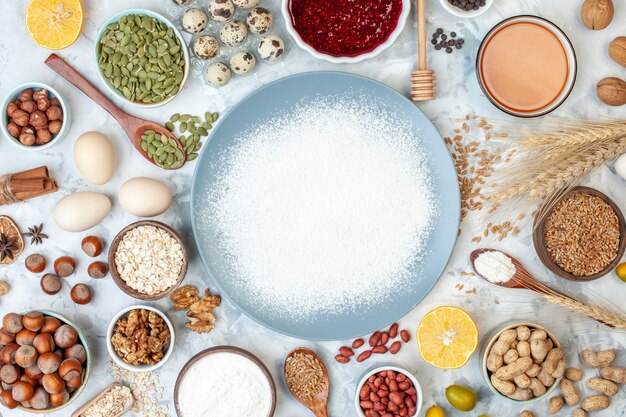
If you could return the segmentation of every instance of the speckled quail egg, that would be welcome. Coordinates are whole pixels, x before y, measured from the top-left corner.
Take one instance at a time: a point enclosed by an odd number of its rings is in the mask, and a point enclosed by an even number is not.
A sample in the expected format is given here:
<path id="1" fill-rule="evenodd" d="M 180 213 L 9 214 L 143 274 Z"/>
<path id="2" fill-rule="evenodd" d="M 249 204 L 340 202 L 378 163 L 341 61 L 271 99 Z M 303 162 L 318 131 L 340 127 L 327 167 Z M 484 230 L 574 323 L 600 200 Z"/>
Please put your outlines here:
<path id="1" fill-rule="evenodd" d="M 240 21 L 233 21 L 225 24 L 222 28 L 220 32 L 220 38 L 224 44 L 229 46 L 234 47 L 241 45 L 246 39 L 248 34 L 248 30 L 246 25 Z"/>
<path id="2" fill-rule="evenodd" d="M 278 60 L 284 53 L 285 49 L 283 40 L 279 36 L 275 35 L 269 35 L 262 38 L 259 42 L 258 47 L 258 51 L 262 59 L 266 60 L 268 62 L 272 62 Z"/>
<path id="3" fill-rule="evenodd" d="M 193 8 L 186 10 L 184 14 L 183 13 L 182 23 L 184 30 L 190 33 L 196 33 L 200 32 L 206 28 L 208 23 L 208 16 L 204 11 L 199 8 Z"/>
<path id="4" fill-rule="evenodd" d="M 191 2 L 193 0 L 171 0 L 177 5 L 185 5 Z"/>
<path id="5" fill-rule="evenodd" d="M 231 0 L 211 0 L 208 6 L 208 11 L 211 18 L 216 21 L 225 21 L 230 19 L 233 15 L 235 11 L 235 7 Z"/>
<path id="6" fill-rule="evenodd" d="M 231 57 L 230 64 L 232 70 L 236 75 L 244 76 L 248 74 L 255 68 L 256 64 L 256 60 L 255 56 L 251 53 L 247 51 L 241 51 L 236 53 Z"/>
<path id="7" fill-rule="evenodd" d="M 263 34 L 267 32 L 272 26 L 273 22 L 273 17 L 269 10 L 261 7 L 255 7 L 248 15 L 246 21 L 250 29 L 250 31 L 256 34 Z"/>
<path id="8" fill-rule="evenodd" d="M 214 87 L 218 88 L 224 86 L 229 83 L 232 76 L 232 73 L 228 66 L 221 62 L 215 62 L 206 67 L 205 74 L 205 78 L 208 83 Z"/>
<path id="9" fill-rule="evenodd" d="M 240 7 L 246 9 L 250 9 L 256 6 L 260 1 L 261 0 L 233 0 L 233 3 L 238 7 Z"/>
<path id="10" fill-rule="evenodd" d="M 219 51 L 219 44 L 218 40 L 214 37 L 210 35 L 202 35 L 195 39 L 193 43 L 193 50 L 195 54 L 198 58 L 206 60 L 214 58 L 218 55 Z"/>

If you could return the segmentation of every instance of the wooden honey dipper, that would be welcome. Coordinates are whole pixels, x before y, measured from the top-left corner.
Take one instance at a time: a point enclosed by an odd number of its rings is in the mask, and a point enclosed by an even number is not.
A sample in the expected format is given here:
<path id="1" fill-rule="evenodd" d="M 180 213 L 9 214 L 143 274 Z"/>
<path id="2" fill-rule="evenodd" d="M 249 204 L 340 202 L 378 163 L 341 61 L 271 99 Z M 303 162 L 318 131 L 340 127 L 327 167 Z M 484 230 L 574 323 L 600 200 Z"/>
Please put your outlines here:
<path id="1" fill-rule="evenodd" d="M 411 96 L 413 101 L 426 101 L 435 99 L 435 75 L 434 70 L 427 69 L 426 51 L 427 29 L 426 25 L 425 4 L 426 0 L 417 0 L 417 9 L 418 39 L 418 69 L 413 71 L 411 75 Z"/>

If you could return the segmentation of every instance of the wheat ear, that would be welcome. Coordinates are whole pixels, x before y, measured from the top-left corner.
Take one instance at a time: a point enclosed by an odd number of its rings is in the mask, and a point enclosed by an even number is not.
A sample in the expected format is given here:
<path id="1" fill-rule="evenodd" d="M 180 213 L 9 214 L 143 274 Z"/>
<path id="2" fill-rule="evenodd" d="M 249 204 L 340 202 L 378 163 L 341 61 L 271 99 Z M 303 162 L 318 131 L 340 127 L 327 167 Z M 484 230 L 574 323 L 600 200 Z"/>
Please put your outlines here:
<path id="1" fill-rule="evenodd" d="M 543 297 L 549 302 L 553 304 L 576 313 L 582 314 L 587 316 L 614 328 L 619 329 L 626 329 L 626 318 L 614 313 L 595 306 L 588 305 L 582 302 L 566 297 L 555 295 L 544 294 Z"/>

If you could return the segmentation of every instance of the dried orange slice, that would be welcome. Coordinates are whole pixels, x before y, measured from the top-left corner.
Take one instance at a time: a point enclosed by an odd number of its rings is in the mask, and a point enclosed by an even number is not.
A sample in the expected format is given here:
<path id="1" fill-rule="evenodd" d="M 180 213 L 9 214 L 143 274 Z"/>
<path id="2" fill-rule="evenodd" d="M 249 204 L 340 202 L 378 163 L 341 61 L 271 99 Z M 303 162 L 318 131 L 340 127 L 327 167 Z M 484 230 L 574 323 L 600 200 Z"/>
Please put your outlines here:
<path id="1" fill-rule="evenodd" d="M 478 329 L 471 317 L 464 310 L 454 307 L 447 307 L 443 306 L 430 312 L 424 316 L 417 330 L 417 338 L 420 353 L 425 361 L 439 368 L 448 369 L 458 368 L 466 364 L 470 357 L 476 350 L 478 343 Z"/>
<path id="2" fill-rule="evenodd" d="M 80 0 L 32 0 L 29 4 L 26 10 L 26 23 L 27 29 L 34 41 L 41 46 L 50 49 L 62 49 L 69 46 L 75 42 L 81 32 L 84 18 L 82 4 Z"/>

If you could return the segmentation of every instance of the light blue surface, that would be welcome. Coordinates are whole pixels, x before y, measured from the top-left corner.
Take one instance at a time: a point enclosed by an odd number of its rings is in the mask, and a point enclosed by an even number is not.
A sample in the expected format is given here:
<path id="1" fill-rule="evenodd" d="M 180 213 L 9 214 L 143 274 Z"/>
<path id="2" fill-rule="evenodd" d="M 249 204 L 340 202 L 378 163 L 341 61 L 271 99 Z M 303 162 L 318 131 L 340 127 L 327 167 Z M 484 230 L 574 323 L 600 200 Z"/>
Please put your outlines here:
<path id="1" fill-rule="evenodd" d="M 216 126 L 198 161 L 193 180 L 191 202 L 191 216 L 194 235 L 203 264 L 218 286 L 222 295 L 252 319 L 278 332 L 298 338 L 312 340 L 337 340 L 351 338 L 370 333 L 395 321 L 413 309 L 431 290 L 444 270 L 452 253 L 457 238 L 460 219 L 460 196 L 456 173 L 452 160 L 441 136 L 431 122 L 414 104 L 394 90 L 368 78 L 340 72 L 310 72 L 283 78 L 258 90 L 239 103 Z M 305 323 L 274 316 L 265 311 L 260 311 L 258 305 L 237 290 L 223 253 L 218 246 L 208 227 L 198 220 L 204 208 L 206 190 L 212 188 L 220 165 L 219 156 L 232 145 L 234 140 L 249 128 L 262 121 L 284 112 L 303 100 L 317 98 L 325 96 L 340 96 L 357 99 L 365 97 L 387 108 L 392 108 L 400 118 L 410 121 L 425 151 L 431 155 L 429 163 L 439 210 L 424 258 L 415 269 L 420 271 L 410 286 L 391 303 L 370 306 L 359 311 L 314 317 Z"/>

